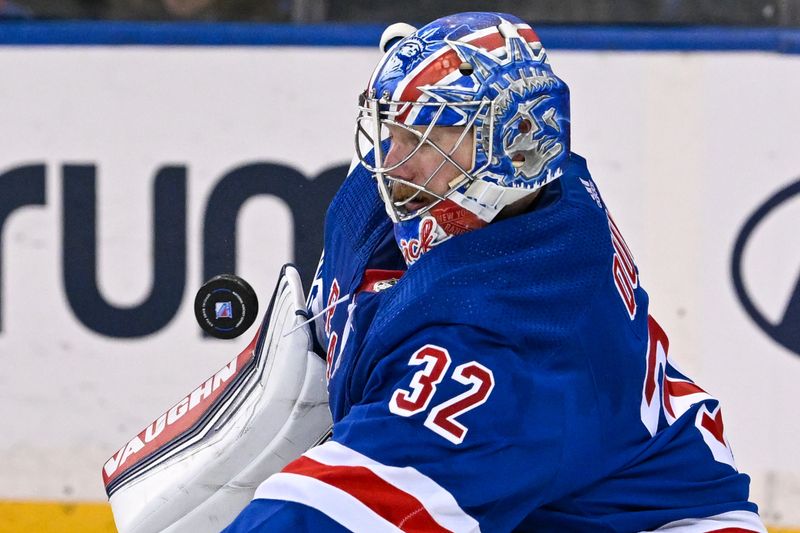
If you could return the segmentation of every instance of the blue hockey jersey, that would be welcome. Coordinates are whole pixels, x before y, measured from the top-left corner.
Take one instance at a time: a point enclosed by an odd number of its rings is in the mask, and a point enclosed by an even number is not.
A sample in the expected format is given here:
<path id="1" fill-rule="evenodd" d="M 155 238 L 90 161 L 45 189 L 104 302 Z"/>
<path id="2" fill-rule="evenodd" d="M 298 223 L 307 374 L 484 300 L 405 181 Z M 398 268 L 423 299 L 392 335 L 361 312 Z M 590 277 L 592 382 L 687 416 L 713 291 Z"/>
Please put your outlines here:
<path id="1" fill-rule="evenodd" d="M 672 360 L 667 336 L 648 312 L 648 298 L 627 245 L 602 200 L 582 158 L 572 155 L 564 176 L 545 187 L 533 210 L 443 242 L 406 270 L 372 179 L 362 166 L 355 167 L 331 205 L 326 222 L 324 255 L 311 294 L 316 309 L 330 308 L 316 322 L 319 341 L 327 351 L 330 403 L 334 421 L 332 440 L 309 451 L 260 486 L 253 501 L 228 530 L 403 531 L 765 531 L 748 496 L 749 478 L 736 470 L 718 401 L 682 373 Z"/>

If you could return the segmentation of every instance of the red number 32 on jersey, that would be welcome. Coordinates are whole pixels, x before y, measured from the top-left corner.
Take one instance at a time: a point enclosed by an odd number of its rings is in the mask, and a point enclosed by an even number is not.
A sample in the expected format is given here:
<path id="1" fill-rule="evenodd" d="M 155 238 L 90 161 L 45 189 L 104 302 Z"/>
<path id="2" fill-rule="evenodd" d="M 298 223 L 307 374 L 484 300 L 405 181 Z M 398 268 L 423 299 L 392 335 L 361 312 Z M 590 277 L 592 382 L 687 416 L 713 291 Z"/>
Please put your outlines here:
<path id="1" fill-rule="evenodd" d="M 450 378 L 469 387 L 466 391 L 437 405 L 431 409 L 424 423 L 425 426 L 447 440 L 457 445 L 462 443 L 469 429 L 455 419 L 486 402 L 495 385 L 492 371 L 474 360 L 455 367 Z M 390 412 L 400 416 L 409 417 L 427 410 L 437 390 L 437 386 L 444 378 L 452 362 L 449 352 L 444 348 L 429 343 L 416 351 L 411 357 L 408 364 L 412 366 L 426 365 L 414 374 L 408 390 L 400 388 L 395 391 L 389 403 Z"/>

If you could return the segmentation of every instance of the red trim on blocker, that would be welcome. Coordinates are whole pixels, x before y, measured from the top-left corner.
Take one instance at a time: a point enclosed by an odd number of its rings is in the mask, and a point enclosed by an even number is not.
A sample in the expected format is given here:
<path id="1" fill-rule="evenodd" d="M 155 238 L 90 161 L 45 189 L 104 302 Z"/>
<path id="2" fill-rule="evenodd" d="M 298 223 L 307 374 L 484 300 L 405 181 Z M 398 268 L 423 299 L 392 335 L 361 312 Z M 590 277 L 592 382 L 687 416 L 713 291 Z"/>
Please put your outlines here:
<path id="1" fill-rule="evenodd" d="M 307 476 L 321 481 L 348 493 L 374 512 L 405 532 L 445 532 L 450 531 L 441 526 L 417 498 L 387 482 L 369 469 L 362 466 L 337 466 L 324 464 L 304 456 L 284 467 L 283 472 Z"/>
<path id="2" fill-rule="evenodd" d="M 260 327 L 250 344 L 240 354 L 221 369 L 135 436 L 106 462 L 103 468 L 103 480 L 106 487 L 113 481 L 140 462 L 168 445 L 174 440 L 194 427 L 197 422 L 208 412 L 216 407 L 217 401 L 232 385 L 252 358 L 256 357 L 255 349 L 262 329 Z"/>

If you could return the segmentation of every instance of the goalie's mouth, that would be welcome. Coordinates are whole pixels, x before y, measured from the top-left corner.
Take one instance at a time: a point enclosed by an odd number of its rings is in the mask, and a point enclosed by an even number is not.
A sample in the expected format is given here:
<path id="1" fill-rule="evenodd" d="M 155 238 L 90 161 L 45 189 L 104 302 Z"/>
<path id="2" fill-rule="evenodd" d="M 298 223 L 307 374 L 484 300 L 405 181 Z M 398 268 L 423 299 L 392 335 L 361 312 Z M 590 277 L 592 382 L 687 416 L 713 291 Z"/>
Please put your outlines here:
<path id="1" fill-rule="evenodd" d="M 406 214 L 410 214 L 420 210 L 436 202 L 438 198 L 432 194 L 418 189 L 401 181 L 392 184 L 391 195 L 393 203 L 398 210 Z"/>

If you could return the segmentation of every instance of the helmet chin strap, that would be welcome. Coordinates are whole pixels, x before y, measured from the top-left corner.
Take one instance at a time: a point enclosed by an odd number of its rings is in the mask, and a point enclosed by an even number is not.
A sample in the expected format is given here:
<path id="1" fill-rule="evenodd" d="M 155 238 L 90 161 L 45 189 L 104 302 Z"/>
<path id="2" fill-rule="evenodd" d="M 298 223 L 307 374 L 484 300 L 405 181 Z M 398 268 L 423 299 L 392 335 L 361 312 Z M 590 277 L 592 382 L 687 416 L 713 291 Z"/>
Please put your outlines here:
<path id="1" fill-rule="evenodd" d="M 474 180 L 464 193 L 454 192 L 447 197 L 473 213 L 485 222 L 489 223 L 498 215 L 503 208 L 537 192 L 537 190 L 531 189 L 505 187 L 494 183 L 481 180 Z"/>

